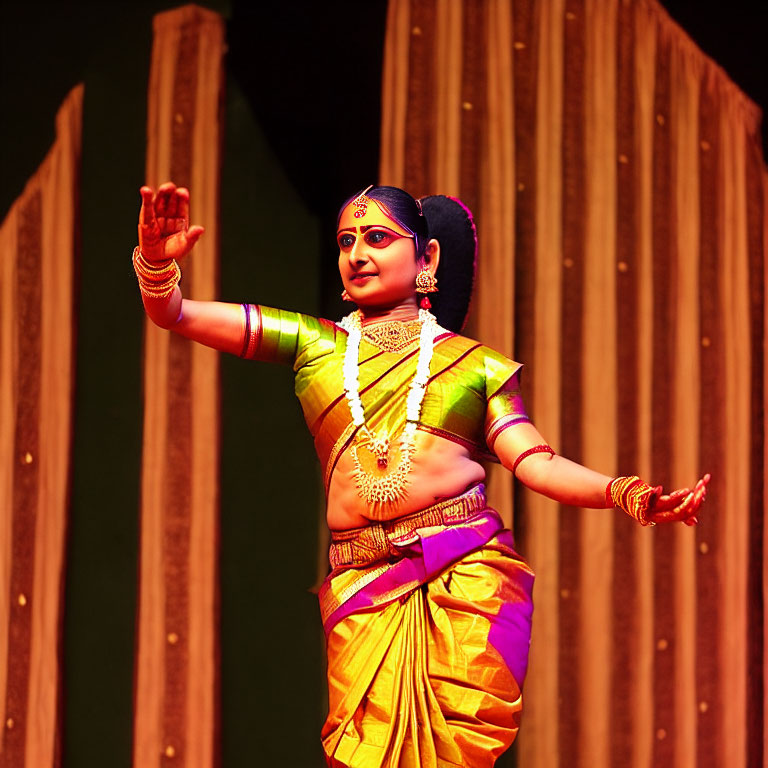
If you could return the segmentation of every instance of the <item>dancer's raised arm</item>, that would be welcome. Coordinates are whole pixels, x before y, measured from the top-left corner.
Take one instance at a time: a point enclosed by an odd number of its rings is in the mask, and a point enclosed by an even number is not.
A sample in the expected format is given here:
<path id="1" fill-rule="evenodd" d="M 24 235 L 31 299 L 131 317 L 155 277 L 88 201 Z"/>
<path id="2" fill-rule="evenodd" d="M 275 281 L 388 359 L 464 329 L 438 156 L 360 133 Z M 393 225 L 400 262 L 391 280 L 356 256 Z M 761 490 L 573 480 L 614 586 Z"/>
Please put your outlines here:
<path id="1" fill-rule="evenodd" d="M 244 328 L 244 313 L 241 305 L 209 301 L 195 301 L 184 299 L 178 284 L 181 277 L 181 272 L 178 262 L 188 256 L 205 230 L 201 225 L 189 225 L 190 198 L 188 190 L 169 182 L 160 186 L 156 192 L 146 185 L 140 191 L 142 200 L 138 228 L 139 245 L 134 254 L 134 265 L 138 278 L 145 310 L 152 321 L 159 326 L 219 350 L 238 354 L 242 348 Z"/>

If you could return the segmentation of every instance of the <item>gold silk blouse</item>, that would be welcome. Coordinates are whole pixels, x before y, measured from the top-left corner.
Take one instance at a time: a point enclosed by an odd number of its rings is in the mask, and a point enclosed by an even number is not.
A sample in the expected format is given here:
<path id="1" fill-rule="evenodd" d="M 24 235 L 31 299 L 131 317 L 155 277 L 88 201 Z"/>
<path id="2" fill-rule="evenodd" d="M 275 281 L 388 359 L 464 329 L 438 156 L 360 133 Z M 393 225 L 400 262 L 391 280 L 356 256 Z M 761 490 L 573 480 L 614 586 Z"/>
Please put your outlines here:
<path id="1" fill-rule="evenodd" d="M 295 373 L 295 390 L 324 472 L 326 492 L 338 458 L 354 438 L 356 432 L 344 391 L 342 369 L 348 333 L 333 322 L 299 313 L 255 305 L 246 305 L 245 335 L 242 357 L 291 365 Z M 497 460 L 492 451 L 494 442 L 502 431 L 513 424 L 528 420 L 519 389 L 519 372 L 522 366 L 474 340 L 440 329 L 435 341 L 428 385 L 423 399 L 418 428 L 459 443 L 477 460 Z M 398 435 L 405 425 L 406 397 L 416 370 L 419 348 L 416 344 L 400 352 L 386 352 L 368 342 L 364 336 L 360 344 L 359 387 L 367 426 L 376 432 L 384 428 L 390 436 Z"/>

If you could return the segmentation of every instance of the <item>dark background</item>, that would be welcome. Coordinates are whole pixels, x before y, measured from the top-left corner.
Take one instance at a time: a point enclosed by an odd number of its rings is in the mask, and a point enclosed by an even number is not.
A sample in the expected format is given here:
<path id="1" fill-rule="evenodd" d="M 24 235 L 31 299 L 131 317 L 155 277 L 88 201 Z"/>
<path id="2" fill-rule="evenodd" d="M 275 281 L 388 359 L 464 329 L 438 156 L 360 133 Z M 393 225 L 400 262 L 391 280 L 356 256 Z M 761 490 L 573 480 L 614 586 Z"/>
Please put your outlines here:
<path id="1" fill-rule="evenodd" d="M 200 4 L 222 13 L 229 21 L 229 68 L 242 87 L 272 149 L 310 210 L 323 213 L 325 200 L 337 193 L 343 197 L 358 184 L 367 185 L 377 165 L 379 90 L 386 1 L 347 2 L 212 0 Z M 0 0 L 0 81 L 3 97 L 0 119 L 0 215 L 6 211 L 44 155 L 53 138 L 53 114 L 72 85 L 106 71 L 105 60 L 125 59 L 125 75 L 133 74 L 137 89 L 145 87 L 148 64 L 137 56 L 150 43 L 152 14 L 181 4 L 160 0 L 108 3 L 80 0 L 66 3 Z M 768 3 L 734 0 L 728 3 L 693 0 L 667 0 L 662 4 L 707 54 L 717 61 L 749 96 L 764 108 L 768 101 L 768 60 L 766 40 Z M 111 93 L 115 116 L 113 136 L 116 147 L 124 145 L 127 126 L 120 105 L 131 106 L 124 82 Z"/>
<path id="2" fill-rule="evenodd" d="M 153 14 L 180 3 L 139 0 L 133 3 L 0 1 L 0 212 L 3 217 L 41 161 L 54 139 L 54 113 L 75 83 L 85 82 L 74 453 L 64 631 L 65 687 L 64 767 L 130 766 L 142 402 L 142 311 L 128 257 L 136 241 L 137 190 L 144 180 L 146 98 Z M 227 17 L 229 45 L 221 223 L 222 253 L 221 298 L 234 301 L 247 300 L 332 316 L 340 315 L 333 238 L 336 208 L 348 195 L 377 180 L 380 79 L 386 2 L 250 2 L 214 0 L 202 4 Z M 321 631 L 311 588 L 323 570 L 316 534 L 322 510 L 320 480 L 292 389 L 290 371 L 222 359 L 222 744 L 224 768 L 255 765 L 321 766 L 318 735 L 323 716 Z M 668 11 L 757 103 L 766 106 L 766 5 L 667 0 Z"/>

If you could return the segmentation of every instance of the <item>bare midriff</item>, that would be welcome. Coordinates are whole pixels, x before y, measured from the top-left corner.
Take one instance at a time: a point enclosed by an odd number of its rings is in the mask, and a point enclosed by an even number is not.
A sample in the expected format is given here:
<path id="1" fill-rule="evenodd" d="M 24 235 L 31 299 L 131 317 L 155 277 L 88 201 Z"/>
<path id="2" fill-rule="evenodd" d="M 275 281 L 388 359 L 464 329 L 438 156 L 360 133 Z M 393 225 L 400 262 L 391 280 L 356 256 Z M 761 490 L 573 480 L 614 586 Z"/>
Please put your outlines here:
<path id="1" fill-rule="evenodd" d="M 423 431 L 417 430 L 406 497 L 400 502 L 391 506 L 385 516 L 377 515 L 376 520 L 391 520 L 425 509 L 441 500 L 459 495 L 468 488 L 484 480 L 485 472 L 483 466 L 472 458 L 467 448 L 451 440 Z M 333 473 L 328 494 L 327 523 L 331 530 L 345 530 L 364 526 L 372 522 L 367 504 L 359 495 L 354 473 L 354 463 L 348 448 L 341 456 Z"/>

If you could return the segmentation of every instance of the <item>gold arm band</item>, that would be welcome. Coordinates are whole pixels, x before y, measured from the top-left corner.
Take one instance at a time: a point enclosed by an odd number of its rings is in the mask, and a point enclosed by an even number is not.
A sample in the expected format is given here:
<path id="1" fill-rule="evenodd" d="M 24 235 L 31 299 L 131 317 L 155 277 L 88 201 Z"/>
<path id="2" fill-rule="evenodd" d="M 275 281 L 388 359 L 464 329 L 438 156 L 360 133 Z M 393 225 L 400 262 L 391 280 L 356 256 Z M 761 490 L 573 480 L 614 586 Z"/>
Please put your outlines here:
<path id="1" fill-rule="evenodd" d="M 244 303 L 242 305 L 244 312 L 244 339 L 240 357 L 247 359 L 253 359 L 260 345 L 262 329 L 260 306 L 256 305 Z"/>

